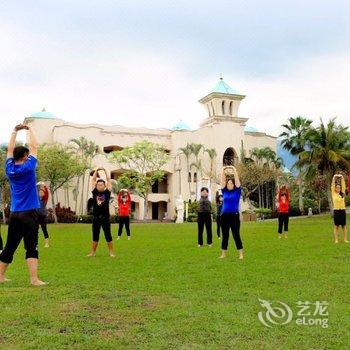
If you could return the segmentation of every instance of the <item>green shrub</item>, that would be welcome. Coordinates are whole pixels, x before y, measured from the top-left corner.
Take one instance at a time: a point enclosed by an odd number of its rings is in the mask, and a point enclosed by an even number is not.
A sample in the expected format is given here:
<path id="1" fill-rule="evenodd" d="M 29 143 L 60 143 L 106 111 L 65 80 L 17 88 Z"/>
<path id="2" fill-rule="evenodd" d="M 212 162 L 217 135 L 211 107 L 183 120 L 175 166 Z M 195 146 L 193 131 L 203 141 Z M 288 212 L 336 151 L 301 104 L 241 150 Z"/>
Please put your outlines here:
<path id="1" fill-rule="evenodd" d="M 272 217 L 272 210 L 268 208 L 257 208 L 254 210 L 258 217 L 261 218 L 267 219 Z"/>

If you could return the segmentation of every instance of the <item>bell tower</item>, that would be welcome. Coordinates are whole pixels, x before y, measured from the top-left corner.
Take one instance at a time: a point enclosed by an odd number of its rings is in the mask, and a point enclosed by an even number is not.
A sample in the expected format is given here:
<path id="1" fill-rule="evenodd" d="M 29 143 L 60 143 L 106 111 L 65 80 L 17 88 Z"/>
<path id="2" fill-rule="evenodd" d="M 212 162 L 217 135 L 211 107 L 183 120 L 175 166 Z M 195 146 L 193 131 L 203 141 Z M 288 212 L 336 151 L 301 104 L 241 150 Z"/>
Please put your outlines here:
<path id="1" fill-rule="evenodd" d="M 204 97 L 199 100 L 206 110 L 207 114 L 207 118 L 202 122 L 201 126 L 209 125 L 217 122 L 224 121 L 230 121 L 237 122 L 243 124 L 249 119 L 245 118 L 238 118 L 238 110 L 240 103 L 245 97 L 245 96 L 234 90 L 224 81 L 222 75 L 219 81 L 211 92 Z"/>

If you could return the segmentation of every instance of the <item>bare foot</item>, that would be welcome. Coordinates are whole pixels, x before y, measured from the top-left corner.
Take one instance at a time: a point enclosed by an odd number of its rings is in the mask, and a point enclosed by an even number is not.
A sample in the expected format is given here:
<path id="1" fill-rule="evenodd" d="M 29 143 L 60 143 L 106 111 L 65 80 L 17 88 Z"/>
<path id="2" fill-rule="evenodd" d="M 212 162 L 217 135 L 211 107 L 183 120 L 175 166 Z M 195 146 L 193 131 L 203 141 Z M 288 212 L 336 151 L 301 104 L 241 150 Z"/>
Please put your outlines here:
<path id="1" fill-rule="evenodd" d="M 338 242 L 338 240 L 337 240 L 333 243 L 337 244 Z"/>
<path id="2" fill-rule="evenodd" d="M 38 279 L 38 280 L 31 281 L 31 285 L 36 286 L 43 286 L 48 284 L 48 282 L 45 282 Z"/>
<path id="3" fill-rule="evenodd" d="M 92 252 L 88 254 L 87 257 L 95 257 L 96 253 L 94 252 Z"/>

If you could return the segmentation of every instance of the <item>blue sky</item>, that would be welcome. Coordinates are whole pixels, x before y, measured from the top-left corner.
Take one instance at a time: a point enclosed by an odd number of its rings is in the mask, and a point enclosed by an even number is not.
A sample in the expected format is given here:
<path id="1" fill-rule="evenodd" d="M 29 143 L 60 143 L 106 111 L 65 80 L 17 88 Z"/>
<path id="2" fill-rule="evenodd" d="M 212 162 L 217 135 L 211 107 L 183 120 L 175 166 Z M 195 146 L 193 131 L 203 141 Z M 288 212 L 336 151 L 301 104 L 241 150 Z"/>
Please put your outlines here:
<path id="1" fill-rule="evenodd" d="M 262 130 L 276 135 L 280 132 L 279 126 L 287 117 L 300 114 L 316 120 L 337 116 L 340 122 L 347 123 L 350 112 L 349 96 L 350 86 L 350 25 L 347 17 L 350 12 L 350 2 L 344 1 L 186 1 L 13 1 L 0 3 L 0 111 L 3 124 L 0 131 L 0 141 L 7 139 L 11 126 L 28 114 L 45 107 L 63 119 L 75 122 L 95 122 L 107 124 L 123 124 L 133 126 L 170 127 L 182 119 L 195 128 L 205 116 L 205 111 L 197 101 L 213 88 L 221 73 L 229 85 L 247 95 L 241 106 L 240 115 L 251 119 L 248 123 Z"/>

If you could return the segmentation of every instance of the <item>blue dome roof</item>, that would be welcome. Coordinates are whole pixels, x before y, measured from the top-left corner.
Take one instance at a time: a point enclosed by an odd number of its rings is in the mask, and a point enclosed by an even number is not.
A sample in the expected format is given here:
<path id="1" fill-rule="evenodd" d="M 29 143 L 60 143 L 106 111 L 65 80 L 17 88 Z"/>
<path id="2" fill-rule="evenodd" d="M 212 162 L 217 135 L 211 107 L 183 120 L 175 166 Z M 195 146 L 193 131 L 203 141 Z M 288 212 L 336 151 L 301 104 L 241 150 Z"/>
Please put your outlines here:
<path id="1" fill-rule="evenodd" d="M 34 113 L 31 114 L 30 117 L 35 118 L 47 119 L 51 119 L 55 118 L 54 114 L 50 112 L 47 112 L 44 107 L 42 110 L 42 111 Z"/>
<path id="2" fill-rule="evenodd" d="M 231 88 L 228 84 L 224 82 L 223 78 L 221 77 L 219 82 L 218 82 L 214 88 L 211 92 L 212 93 L 219 93 L 236 95 L 240 95 L 241 94 L 237 91 Z"/>
<path id="3" fill-rule="evenodd" d="M 179 120 L 181 121 L 177 123 L 172 129 L 174 131 L 185 130 L 189 131 L 192 129 L 184 122 L 182 121 L 184 120 Z"/>
<path id="4" fill-rule="evenodd" d="M 258 129 L 252 126 L 246 125 L 244 129 L 244 131 L 249 132 L 259 132 Z"/>

